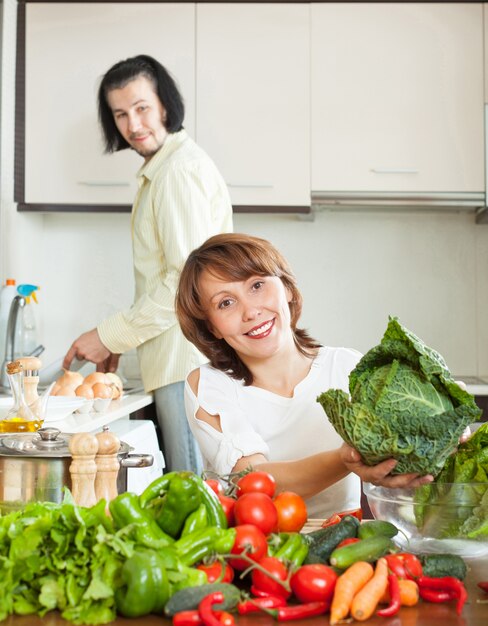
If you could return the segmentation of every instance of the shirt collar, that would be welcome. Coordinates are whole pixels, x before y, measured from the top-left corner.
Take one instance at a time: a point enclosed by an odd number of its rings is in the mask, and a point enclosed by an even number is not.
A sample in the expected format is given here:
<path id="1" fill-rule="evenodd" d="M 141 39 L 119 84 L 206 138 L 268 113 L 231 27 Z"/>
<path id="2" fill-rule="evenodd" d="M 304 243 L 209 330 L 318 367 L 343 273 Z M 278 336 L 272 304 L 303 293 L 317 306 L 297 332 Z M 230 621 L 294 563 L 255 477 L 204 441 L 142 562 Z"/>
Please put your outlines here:
<path id="1" fill-rule="evenodd" d="M 137 176 L 141 183 L 142 176 L 149 180 L 151 180 L 159 169 L 161 163 L 181 145 L 188 137 L 186 130 L 183 129 L 175 133 L 169 133 L 160 149 L 153 155 L 149 161 L 144 163 L 138 171 Z"/>

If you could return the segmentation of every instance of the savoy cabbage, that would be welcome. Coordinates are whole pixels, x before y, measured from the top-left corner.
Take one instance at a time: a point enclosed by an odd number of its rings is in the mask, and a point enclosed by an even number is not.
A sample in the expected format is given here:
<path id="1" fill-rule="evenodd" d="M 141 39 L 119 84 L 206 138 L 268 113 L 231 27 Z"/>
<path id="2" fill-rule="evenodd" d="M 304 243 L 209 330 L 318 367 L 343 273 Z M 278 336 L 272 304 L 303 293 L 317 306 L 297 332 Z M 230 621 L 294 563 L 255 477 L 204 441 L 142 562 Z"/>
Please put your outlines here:
<path id="1" fill-rule="evenodd" d="M 361 453 L 365 463 L 373 465 L 391 457 L 398 460 L 394 473 L 417 472 L 424 475 L 429 473 L 435 475 L 441 470 L 447 458 L 455 449 L 466 426 L 478 419 L 481 413 L 474 400 L 473 396 L 459 386 L 452 377 L 442 356 L 424 343 L 414 334 L 399 323 L 397 319 L 390 317 L 387 329 L 379 345 L 373 348 L 364 355 L 350 375 L 349 382 L 350 398 L 343 390 L 329 390 L 317 398 L 335 429 L 342 438 Z"/>

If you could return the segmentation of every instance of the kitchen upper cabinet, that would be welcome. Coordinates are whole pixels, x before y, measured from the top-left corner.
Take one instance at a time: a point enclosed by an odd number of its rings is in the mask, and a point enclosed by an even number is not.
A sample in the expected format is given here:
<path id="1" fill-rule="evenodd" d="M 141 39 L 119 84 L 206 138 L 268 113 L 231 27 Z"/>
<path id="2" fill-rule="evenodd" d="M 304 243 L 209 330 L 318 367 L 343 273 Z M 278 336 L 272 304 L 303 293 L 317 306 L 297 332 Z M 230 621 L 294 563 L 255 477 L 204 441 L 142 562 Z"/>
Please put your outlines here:
<path id="1" fill-rule="evenodd" d="M 169 69 L 177 81 L 186 102 L 185 126 L 192 135 L 195 129 L 194 94 L 195 58 L 194 5 L 187 3 L 26 3 L 25 120 L 25 203 L 67 203 L 103 205 L 112 204 L 131 204 L 136 190 L 136 173 L 143 160 L 130 149 L 109 155 L 103 155 L 103 145 L 97 119 L 97 88 L 103 73 L 117 61 L 139 54 L 152 55 Z"/>
<path id="2" fill-rule="evenodd" d="M 309 26 L 310 6 L 306 4 L 203 4 L 197 4 L 197 63 L 196 72 L 197 112 L 197 142 L 212 156 L 229 186 L 233 204 L 242 205 L 310 206 L 310 40 Z"/>
<path id="3" fill-rule="evenodd" d="M 483 55 L 483 16 L 481 3 L 372 3 L 315 4 L 311 4 L 312 103 L 312 190 L 331 192 L 335 191 L 445 192 L 480 192 L 484 190 Z"/>

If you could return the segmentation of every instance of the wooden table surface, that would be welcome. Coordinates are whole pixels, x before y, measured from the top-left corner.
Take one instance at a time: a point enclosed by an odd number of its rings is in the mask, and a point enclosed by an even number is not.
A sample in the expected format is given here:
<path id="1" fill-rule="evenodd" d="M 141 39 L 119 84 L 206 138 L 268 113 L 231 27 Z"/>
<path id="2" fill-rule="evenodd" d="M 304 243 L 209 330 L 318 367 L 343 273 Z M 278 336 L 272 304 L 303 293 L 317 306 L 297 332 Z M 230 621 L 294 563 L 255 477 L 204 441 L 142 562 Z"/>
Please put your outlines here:
<path id="1" fill-rule="evenodd" d="M 468 592 L 468 600 L 464 607 L 461 617 L 457 615 L 453 603 L 443 604 L 431 604 L 420 601 L 416 607 L 402 607 L 396 617 L 388 618 L 372 617 L 364 623 L 370 626 L 481 626 L 488 623 L 488 595 L 477 588 L 476 583 L 482 580 L 488 581 L 488 558 L 483 559 L 467 560 L 469 571 L 466 581 Z M 3 621 L 1 625 L 10 626 L 66 626 L 70 623 L 60 617 L 59 613 L 51 612 L 43 618 L 28 616 L 12 616 Z M 161 617 L 153 615 L 142 618 L 133 619 L 119 618 L 112 622 L 110 626 L 170 626 L 171 622 Z M 267 616 L 251 617 L 237 617 L 238 626 L 276 626 L 278 622 Z M 329 622 L 328 614 L 320 617 L 293 621 L 289 625 L 300 626 L 326 626 Z"/>

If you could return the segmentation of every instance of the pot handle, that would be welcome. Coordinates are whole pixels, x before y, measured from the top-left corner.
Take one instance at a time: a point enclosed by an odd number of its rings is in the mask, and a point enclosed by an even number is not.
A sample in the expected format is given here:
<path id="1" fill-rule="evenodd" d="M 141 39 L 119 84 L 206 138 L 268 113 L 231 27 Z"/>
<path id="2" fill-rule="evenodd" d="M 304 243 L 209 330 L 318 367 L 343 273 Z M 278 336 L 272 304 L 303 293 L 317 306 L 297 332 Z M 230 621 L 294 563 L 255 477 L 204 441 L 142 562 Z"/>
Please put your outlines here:
<path id="1" fill-rule="evenodd" d="M 154 459 L 153 455 L 147 454 L 130 454 L 120 459 L 120 464 L 122 467 L 133 468 L 140 468 L 149 467 L 153 465 Z"/>

